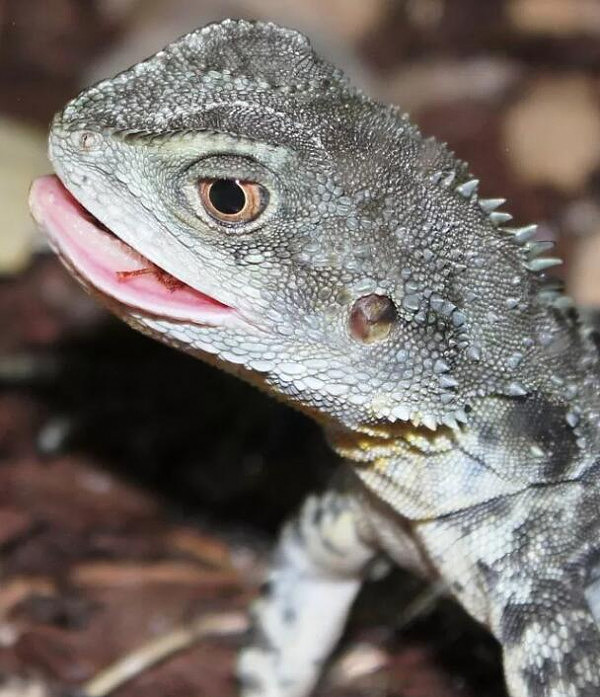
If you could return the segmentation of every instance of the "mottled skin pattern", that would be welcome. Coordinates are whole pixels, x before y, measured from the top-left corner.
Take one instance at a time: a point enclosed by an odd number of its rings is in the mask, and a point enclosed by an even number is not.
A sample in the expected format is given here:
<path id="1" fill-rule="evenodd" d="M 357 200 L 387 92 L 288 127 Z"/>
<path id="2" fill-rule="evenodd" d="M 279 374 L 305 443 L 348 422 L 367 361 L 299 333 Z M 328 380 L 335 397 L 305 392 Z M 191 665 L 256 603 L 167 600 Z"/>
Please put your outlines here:
<path id="1" fill-rule="evenodd" d="M 241 691 L 247 697 L 300 697 L 311 692 L 322 664 L 341 633 L 347 611 L 361 583 L 382 553 L 430 578 L 441 578 L 464 607 L 495 634 L 503 648 L 507 686 L 512 697 L 597 697 L 600 693 L 600 631 L 591 609 L 598 594 L 593 583 L 599 558 L 600 376 L 597 337 L 583 325 L 565 297 L 543 275 L 555 260 L 540 256 L 546 247 L 532 240 L 536 228 L 506 228 L 510 215 L 497 210 L 503 200 L 477 198 L 477 182 L 445 146 L 424 137 L 399 109 L 375 103 L 351 86 L 340 72 L 315 55 L 303 35 L 271 25 L 228 21 L 190 33 L 147 61 L 80 94 L 54 119 L 49 148 L 57 173 L 76 198 L 118 236 L 175 277 L 235 308 L 246 322 L 234 327 L 201 326 L 143 315 L 108 300 L 113 310 L 136 328 L 241 375 L 321 420 L 333 446 L 348 459 L 348 471 L 327 495 L 311 498 L 281 537 L 266 592 L 256 607 L 254 639 L 240 658 Z M 206 216 L 195 195 L 194 182 L 206 176 L 259 181 L 269 192 L 269 206 L 255 221 L 231 229 Z M 385 330 L 365 342 L 350 320 L 356 301 L 375 294 L 389 304 Z"/>

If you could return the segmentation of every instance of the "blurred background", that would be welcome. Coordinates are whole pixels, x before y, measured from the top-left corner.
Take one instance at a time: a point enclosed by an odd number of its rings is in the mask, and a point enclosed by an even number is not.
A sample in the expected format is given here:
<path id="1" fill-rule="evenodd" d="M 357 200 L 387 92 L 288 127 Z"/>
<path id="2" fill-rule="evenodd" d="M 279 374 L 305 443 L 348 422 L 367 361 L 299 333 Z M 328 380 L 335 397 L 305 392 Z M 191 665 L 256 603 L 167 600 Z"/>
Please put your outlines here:
<path id="1" fill-rule="evenodd" d="M 111 319 L 66 275 L 31 222 L 25 202 L 31 179 L 50 170 L 45 153 L 46 128 L 52 114 L 82 87 L 125 68 L 192 28 L 227 17 L 266 19 L 303 30 L 320 53 L 341 66 L 372 96 L 403 106 L 426 133 L 446 141 L 480 179 L 482 196 L 505 197 L 517 224 L 540 223 L 539 238 L 554 240 L 565 263 L 558 272 L 579 305 L 600 307 L 600 0 L 0 0 L 0 697 L 67 695 L 114 659 L 192 617 L 215 611 L 241 613 L 257 589 L 269 543 L 281 520 L 308 492 L 324 485 L 336 461 L 314 426 L 303 417 L 230 378 L 138 335 Z M 418 582 L 399 575 L 366 593 L 351 621 L 349 633 L 322 686 L 320 695 L 382 695 L 500 697 L 504 695 L 495 644 L 448 602 L 430 602 Z M 144 673 L 114 693 L 117 697 L 233 694 L 232 659 L 239 635 L 207 641 Z"/>

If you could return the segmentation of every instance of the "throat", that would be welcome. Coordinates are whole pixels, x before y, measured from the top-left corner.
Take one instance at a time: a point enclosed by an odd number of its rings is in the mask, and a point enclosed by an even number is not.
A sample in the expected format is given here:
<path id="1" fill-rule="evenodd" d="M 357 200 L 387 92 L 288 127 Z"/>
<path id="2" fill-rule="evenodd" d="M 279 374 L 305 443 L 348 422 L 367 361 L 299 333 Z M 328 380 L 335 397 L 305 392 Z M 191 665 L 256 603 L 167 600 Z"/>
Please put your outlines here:
<path id="1" fill-rule="evenodd" d="M 332 445 L 337 452 L 346 459 L 363 485 L 392 508 L 394 512 L 411 521 L 427 521 L 456 513 L 520 491 L 526 486 L 521 482 L 505 480 L 484 461 L 465 452 L 462 441 L 473 436 L 472 428 L 466 427 L 458 429 L 440 428 L 433 432 L 426 429 L 407 427 L 385 435 L 357 434 L 330 434 Z"/>
<path id="2" fill-rule="evenodd" d="M 328 439 L 334 450 L 343 457 L 357 463 L 371 463 L 381 467 L 387 460 L 393 460 L 403 456 L 423 456 L 452 451 L 456 446 L 457 433 L 448 427 L 440 427 L 434 431 L 422 426 L 416 426 L 408 422 L 397 422 L 388 424 L 369 426 L 360 431 L 333 429 L 327 429 Z"/>

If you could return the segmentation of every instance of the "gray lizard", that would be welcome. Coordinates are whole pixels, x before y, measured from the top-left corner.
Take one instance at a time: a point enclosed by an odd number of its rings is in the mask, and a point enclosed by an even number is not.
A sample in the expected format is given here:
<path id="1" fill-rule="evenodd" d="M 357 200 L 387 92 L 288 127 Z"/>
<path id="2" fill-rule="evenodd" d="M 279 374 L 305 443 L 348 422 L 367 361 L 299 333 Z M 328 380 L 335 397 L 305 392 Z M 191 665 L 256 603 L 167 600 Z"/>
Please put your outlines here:
<path id="1" fill-rule="evenodd" d="M 243 696 L 302 697 L 313 689 L 322 665 L 341 634 L 349 607 L 380 555 L 441 583 L 479 621 L 489 627 L 501 644 L 508 690 L 513 697 L 596 697 L 600 694 L 599 563 L 600 377 L 598 339 L 544 272 L 558 260 L 543 256 L 546 245 L 534 240 L 535 226 L 508 228 L 509 214 L 498 210 L 504 200 L 478 198 L 478 183 L 444 145 L 423 136 L 399 109 L 374 102 L 351 85 L 339 70 L 317 57 L 302 34 L 269 24 L 230 20 L 191 32 L 147 60 L 77 96 L 55 117 L 50 134 L 50 156 L 58 175 L 34 182 L 30 208 L 65 263 L 81 282 L 133 327 L 233 372 L 314 416 L 323 426 L 334 449 L 346 458 L 345 472 L 325 495 L 311 497 L 280 537 L 265 591 L 254 609 L 254 638 L 238 662 Z"/>

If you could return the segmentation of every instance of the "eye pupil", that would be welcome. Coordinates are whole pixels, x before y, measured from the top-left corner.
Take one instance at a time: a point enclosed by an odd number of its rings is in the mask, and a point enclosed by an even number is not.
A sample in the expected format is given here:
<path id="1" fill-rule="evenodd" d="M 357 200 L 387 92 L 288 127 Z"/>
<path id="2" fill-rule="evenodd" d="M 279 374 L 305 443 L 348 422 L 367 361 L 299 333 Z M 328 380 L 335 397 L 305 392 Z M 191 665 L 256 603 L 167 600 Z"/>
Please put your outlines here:
<path id="1" fill-rule="evenodd" d="M 217 212 L 227 215 L 234 215 L 240 213 L 244 208 L 246 204 L 246 195 L 244 190 L 235 179 L 218 179 L 211 184 L 209 191 L 209 198 L 210 202 Z"/>
<path id="2" fill-rule="evenodd" d="M 203 209 L 213 220 L 230 227 L 241 226 L 258 218 L 265 209 L 269 201 L 269 194 L 267 189 L 257 182 L 249 180 L 233 178 L 205 178 L 197 180 L 196 191 Z"/>

